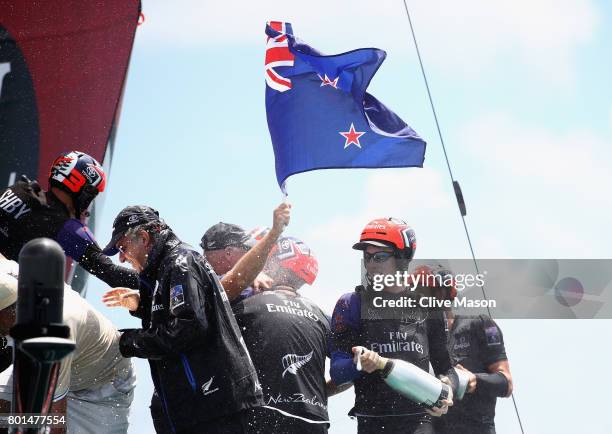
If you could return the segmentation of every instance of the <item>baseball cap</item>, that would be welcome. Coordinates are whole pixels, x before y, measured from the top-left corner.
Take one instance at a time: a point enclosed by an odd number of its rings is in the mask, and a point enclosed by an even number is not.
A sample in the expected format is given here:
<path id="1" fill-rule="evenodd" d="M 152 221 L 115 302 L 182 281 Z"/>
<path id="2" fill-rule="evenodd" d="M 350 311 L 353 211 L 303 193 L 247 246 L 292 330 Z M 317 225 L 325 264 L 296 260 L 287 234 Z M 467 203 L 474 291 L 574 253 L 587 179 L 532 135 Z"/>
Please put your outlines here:
<path id="1" fill-rule="evenodd" d="M 241 227 L 234 224 L 219 222 L 208 229 L 202 237 L 200 245 L 205 251 L 213 250 L 217 250 L 232 246 L 237 247 L 244 247 L 249 249 L 255 245 L 256 240 Z"/>
<path id="2" fill-rule="evenodd" d="M 137 205 L 133 206 L 128 206 L 121 211 L 114 220 L 112 236 L 110 241 L 104 249 L 103 253 L 109 256 L 113 256 L 119 252 L 116 246 L 116 244 L 130 228 L 136 227 L 151 222 L 163 222 L 159 217 L 159 212 L 148 206 Z"/>

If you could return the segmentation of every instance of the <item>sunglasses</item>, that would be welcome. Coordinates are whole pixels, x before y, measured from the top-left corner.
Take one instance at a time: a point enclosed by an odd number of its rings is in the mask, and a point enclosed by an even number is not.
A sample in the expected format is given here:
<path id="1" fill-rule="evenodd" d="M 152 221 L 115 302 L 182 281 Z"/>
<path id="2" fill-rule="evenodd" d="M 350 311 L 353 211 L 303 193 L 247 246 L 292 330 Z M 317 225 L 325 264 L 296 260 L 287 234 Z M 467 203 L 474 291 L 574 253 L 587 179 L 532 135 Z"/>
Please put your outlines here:
<path id="1" fill-rule="evenodd" d="M 381 263 L 385 262 L 390 258 L 395 256 L 393 252 L 380 251 L 372 254 L 364 251 L 364 262 L 369 262 L 373 260 L 373 262 L 377 263 Z"/>

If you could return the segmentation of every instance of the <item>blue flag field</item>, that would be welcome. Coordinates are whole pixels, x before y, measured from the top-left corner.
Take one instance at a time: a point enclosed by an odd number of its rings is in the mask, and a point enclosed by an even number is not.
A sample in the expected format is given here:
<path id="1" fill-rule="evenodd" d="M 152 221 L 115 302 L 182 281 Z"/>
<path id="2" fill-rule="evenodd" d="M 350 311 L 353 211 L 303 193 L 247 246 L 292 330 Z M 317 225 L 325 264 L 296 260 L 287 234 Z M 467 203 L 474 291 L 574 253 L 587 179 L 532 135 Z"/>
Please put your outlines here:
<path id="1" fill-rule="evenodd" d="M 269 22 L 266 27 L 267 41 L 265 66 L 266 78 L 266 108 L 268 125 L 274 149 L 277 180 L 281 188 L 285 193 L 285 181 L 291 175 L 316 169 L 351 168 L 423 167 L 426 144 L 411 127 L 373 96 L 366 92 L 368 85 L 386 57 L 386 53 L 380 49 L 364 48 L 337 55 L 323 55 L 295 37 L 290 24 L 281 22 Z"/>

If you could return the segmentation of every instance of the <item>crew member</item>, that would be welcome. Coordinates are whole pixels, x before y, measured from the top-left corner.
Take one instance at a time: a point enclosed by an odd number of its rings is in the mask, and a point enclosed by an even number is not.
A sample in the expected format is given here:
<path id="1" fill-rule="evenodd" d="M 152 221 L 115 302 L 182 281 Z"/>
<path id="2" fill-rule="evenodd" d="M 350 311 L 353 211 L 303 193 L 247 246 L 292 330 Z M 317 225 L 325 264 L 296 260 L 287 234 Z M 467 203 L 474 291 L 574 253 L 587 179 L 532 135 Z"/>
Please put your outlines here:
<path id="1" fill-rule="evenodd" d="M 271 278 L 262 270 L 266 262 L 268 255 L 290 220 L 291 205 L 287 203 L 281 203 L 274 211 L 273 226 L 262 235 L 254 238 L 241 227 L 235 224 L 220 222 L 208 228 L 201 240 L 201 246 L 206 259 L 220 279 L 228 295 L 230 301 L 234 302 L 255 294 L 264 289 L 269 288 L 272 282 Z"/>
<path id="2" fill-rule="evenodd" d="M 446 312 L 448 327 L 448 348 L 453 364 L 459 369 L 466 371 L 469 376 L 469 383 L 463 399 L 456 402 L 445 417 L 436 420 L 436 431 L 441 434 L 495 434 L 494 420 L 497 397 L 509 397 L 512 393 L 512 379 L 501 330 L 494 320 L 485 315 L 456 315 L 450 307 Z M 428 292 L 423 295 L 453 301 L 457 293 L 453 285 L 444 284 L 444 282 L 452 282 L 452 273 L 438 262 L 422 266 L 422 274 L 432 276 L 441 276 L 441 279 L 421 280 L 426 283 Z"/>
<path id="3" fill-rule="evenodd" d="M 119 333 L 115 326 L 66 284 L 63 299 L 64 323 L 70 327 L 70 338 L 76 342 L 76 349 L 61 362 L 51 413 L 67 413 L 66 421 L 68 433 L 83 434 L 83 433 L 118 434 L 127 433 L 129 412 L 136 380 L 130 359 L 122 357 L 119 351 Z M 0 258 L 0 335 L 6 337 L 15 321 L 16 312 L 18 263 Z M 0 405 L 5 411 L 9 411 L 13 392 L 12 366 L 0 373 Z"/>
<path id="4" fill-rule="evenodd" d="M 326 433 L 329 425 L 327 402 L 329 392 L 336 392 L 333 384 L 325 385 L 325 360 L 328 354 L 329 318 L 315 303 L 299 294 L 298 290 L 306 284 L 312 285 L 318 272 L 318 263 L 308 246 L 296 238 L 283 237 L 274 246 L 266 264 L 265 271 L 273 280 L 272 288 L 256 295 L 241 300 L 233 305 L 234 312 L 257 371 L 263 390 L 265 406 L 254 410 L 249 421 L 249 432 L 260 434 L 272 432 L 280 434 Z"/>
<path id="5" fill-rule="evenodd" d="M 272 248 L 285 227 L 289 224 L 290 218 L 291 205 L 283 202 L 273 211 L 273 230 L 268 229 L 265 237 L 253 238 L 237 225 L 225 223 L 218 223 L 207 230 L 202 238 L 201 245 L 205 257 L 218 276 L 230 301 L 236 301 L 254 294 L 256 290 L 270 287 L 271 279 L 261 271 Z M 140 292 L 124 288 L 116 288 L 107 292 L 103 297 L 103 302 L 109 307 L 123 307 L 135 312 L 140 302 Z M 151 400 L 150 410 L 156 432 L 161 434 L 171 431 L 167 423 L 159 396 L 155 390 Z"/>
<path id="6" fill-rule="evenodd" d="M 82 152 L 72 151 L 59 156 L 51 166 L 49 178 L 49 191 L 43 191 L 39 183 L 23 177 L 0 194 L 0 253 L 9 259 L 17 261 L 19 253 L 24 244 L 35 238 L 44 237 L 56 240 L 62 247 L 67 255 L 80 263 L 82 267 L 112 287 L 122 286 L 132 288 L 138 288 L 138 275 L 132 270 L 116 265 L 101 251 L 89 229 L 80 221 L 87 216 L 89 206 L 98 194 L 104 190 L 106 183 L 106 176 L 100 163 L 90 156 Z"/>
<path id="7" fill-rule="evenodd" d="M 380 363 L 381 356 L 409 362 L 427 372 L 431 363 L 434 372 L 455 390 L 458 378 L 452 368 L 446 344 L 445 324 L 442 312 L 420 309 L 397 309 L 388 317 L 370 306 L 371 294 L 382 294 L 389 298 L 415 296 L 401 281 L 384 284 L 383 292 L 373 292 L 373 282 L 379 276 L 396 275 L 396 271 L 407 272 L 416 248 L 415 232 L 403 221 L 392 218 L 384 218 L 371 221 L 363 230 L 359 241 L 352 248 L 363 251 L 366 282 L 351 293 L 345 294 L 337 302 L 332 318 L 332 358 L 330 372 L 332 380 L 337 384 L 352 382 L 355 386 L 355 405 L 350 414 L 358 418 L 358 433 L 434 433 L 432 417 L 444 414 L 452 403 L 451 396 L 432 409 L 427 409 L 396 392 L 384 382 L 379 372 L 384 365 Z M 357 371 L 355 361 L 359 356 L 363 371 Z M 362 347 L 367 349 L 362 353 L 358 353 Z"/>
<path id="8" fill-rule="evenodd" d="M 153 381 L 171 430 L 176 433 L 236 433 L 245 431 L 247 410 L 261 404 L 262 395 L 256 373 L 231 310 L 227 296 L 215 273 L 203 257 L 179 239 L 152 208 L 141 206 L 131 206 L 122 210 L 114 221 L 112 238 L 105 251 L 111 254 L 120 251 L 120 262 L 128 261 L 140 275 L 141 287 L 139 304 L 133 313 L 143 319 L 143 328 L 123 331 L 120 341 L 121 354 L 127 357 L 141 357 L 149 360 Z"/>

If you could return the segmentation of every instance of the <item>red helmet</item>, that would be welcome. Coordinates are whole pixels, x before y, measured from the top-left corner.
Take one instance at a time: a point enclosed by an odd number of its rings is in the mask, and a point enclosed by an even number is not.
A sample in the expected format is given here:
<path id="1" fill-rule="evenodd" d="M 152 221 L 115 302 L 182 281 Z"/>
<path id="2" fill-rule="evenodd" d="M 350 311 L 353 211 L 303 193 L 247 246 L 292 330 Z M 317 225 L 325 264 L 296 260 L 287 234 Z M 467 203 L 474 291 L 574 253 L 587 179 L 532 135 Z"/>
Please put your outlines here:
<path id="1" fill-rule="evenodd" d="M 411 260 L 413 259 L 416 248 L 416 239 L 414 230 L 407 225 L 404 221 L 396 218 L 388 217 L 373 220 L 367 224 L 361 233 L 360 241 L 353 245 L 353 249 L 360 250 L 365 250 L 368 245 L 372 245 L 382 247 L 393 247 L 401 258 Z"/>
<path id="2" fill-rule="evenodd" d="M 282 268 L 293 271 L 292 272 L 311 286 L 318 273 L 318 261 L 308 246 L 299 239 L 292 237 L 284 237 L 278 240 L 278 241 L 269 254 L 269 258 L 274 258 Z"/>
<path id="3" fill-rule="evenodd" d="M 438 263 L 434 263 L 427 265 L 421 265 L 415 268 L 412 274 L 412 279 L 415 285 L 418 281 L 418 285 L 422 287 L 435 288 L 445 288 L 449 289 L 451 300 L 455 298 L 457 294 L 457 290 L 455 286 L 455 282 L 452 273 L 449 269 Z M 418 275 L 422 276 L 417 280 Z"/>
<path id="4" fill-rule="evenodd" d="M 77 215 L 86 210 L 91 202 L 100 192 L 104 191 L 106 183 L 106 175 L 100 163 L 92 157 L 87 154 L 77 151 L 72 151 L 61 155 L 54 161 L 51 167 L 49 177 L 49 184 L 62 189 L 67 192 L 72 196 Z"/>

